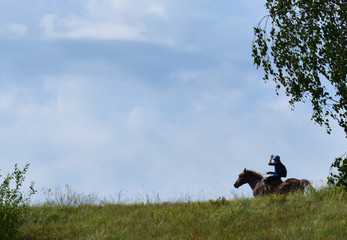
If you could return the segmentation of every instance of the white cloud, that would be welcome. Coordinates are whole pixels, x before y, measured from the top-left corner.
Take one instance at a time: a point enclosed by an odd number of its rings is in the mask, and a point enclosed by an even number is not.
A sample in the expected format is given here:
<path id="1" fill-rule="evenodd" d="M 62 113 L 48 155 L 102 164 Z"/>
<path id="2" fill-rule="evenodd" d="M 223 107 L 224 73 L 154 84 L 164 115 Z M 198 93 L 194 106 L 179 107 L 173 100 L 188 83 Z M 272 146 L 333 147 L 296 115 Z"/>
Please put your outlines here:
<path id="1" fill-rule="evenodd" d="M 193 81 L 199 81 L 199 79 L 204 78 L 206 78 L 207 72 L 202 70 L 190 71 L 185 70 L 181 70 L 176 72 L 171 75 L 171 78 L 176 79 L 178 79 L 184 82 Z"/>
<path id="2" fill-rule="evenodd" d="M 150 5 L 147 9 L 147 12 L 150 14 L 152 14 L 156 16 L 158 16 L 162 18 L 167 18 L 167 14 L 166 10 L 164 6 L 159 4 L 154 4 Z"/>
<path id="3" fill-rule="evenodd" d="M 7 25 L 3 28 L 3 30 L 0 29 L 0 34 L 5 35 L 7 35 L 9 37 L 21 37 L 27 34 L 27 26 L 22 24 L 15 23 L 11 23 Z"/>
<path id="4" fill-rule="evenodd" d="M 11 23 L 11 24 L 7 26 L 7 27 L 11 34 L 12 33 L 18 35 L 25 35 L 27 31 L 27 26 L 23 25 L 24 24 Z"/>
<path id="5" fill-rule="evenodd" d="M 131 133 L 140 134 L 144 131 L 150 127 L 154 127 L 153 126 L 156 121 L 155 113 L 151 110 L 147 108 L 138 106 L 134 106 L 126 118 L 125 124 Z"/>
<path id="6" fill-rule="evenodd" d="M 165 5 L 165 1 L 151 0 L 89 0 L 86 6 L 87 11 L 89 16 L 96 18 L 106 18 L 120 21 L 119 20 L 131 22 L 135 22 L 140 20 L 144 20 L 144 17 L 149 14 L 154 16 L 161 17 L 166 17 L 167 11 Z"/>
<path id="7" fill-rule="evenodd" d="M 158 16 L 161 20 L 166 17 L 167 12 L 163 5 L 149 1 L 140 1 L 102 0 L 89 0 L 85 7 L 85 11 L 83 15 L 72 15 L 65 17 L 59 16 L 55 14 L 46 14 L 42 19 L 41 23 L 44 29 L 44 35 L 49 38 L 72 39 L 85 39 L 108 40 L 143 41 L 165 44 L 173 44 L 174 41 L 167 36 L 152 29 L 151 20 L 147 19 L 150 16 Z"/>
<path id="8" fill-rule="evenodd" d="M 239 44 L 244 42 L 243 38 L 249 31 L 243 30 L 248 28 L 250 24 L 245 18 L 229 17 L 216 17 L 209 9 L 201 10 L 200 8 L 204 6 L 206 2 L 192 1 L 188 3 L 183 1 L 135 0 L 90 0 L 81 5 L 80 12 L 71 13 L 66 16 L 57 13 L 44 15 L 41 22 L 44 30 L 44 36 L 52 39 L 56 38 L 61 39 L 82 39 L 131 41 L 153 43 L 183 49 L 189 51 L 208 47 L 213 45 L 215 41 L 227 41 L 231 46 Z M 200 34 L 201 28 L 211 34 L 201 38 Z M 208 24 L 202 27 L 199 23 L 204 24 L 209 20 L 213 20 Z M 213 37 L 217 33 L 218 40 Z"/>
<path id="9" fill-rule="evenodd" d="M 263 107 L 266 108 L 270 109 L 280 114 L 289 115 L 290 115 L 291 111 L 291 108 L 289 103 L 288 102 L 289 98 L 284 96 L 281 96 L 273 100 L 263 102 Z"/>
<path id="10" fill-rule="evenodd" d="M 76 16 L 71 16 L 67 18 L 60 18 L 54 15 L 45 15 L 42 20 L 42 24 L 45 30 L 45 36 L 51 38 L 83 39 L 115 40 L 119 40 L 142 41 L 146 39 L 145 36 L 146 31 L 143 26 L 135 26 L 123 24 L 115 24 L 111 22 L 93 21 L 88 20 L 80 18 Z"/>

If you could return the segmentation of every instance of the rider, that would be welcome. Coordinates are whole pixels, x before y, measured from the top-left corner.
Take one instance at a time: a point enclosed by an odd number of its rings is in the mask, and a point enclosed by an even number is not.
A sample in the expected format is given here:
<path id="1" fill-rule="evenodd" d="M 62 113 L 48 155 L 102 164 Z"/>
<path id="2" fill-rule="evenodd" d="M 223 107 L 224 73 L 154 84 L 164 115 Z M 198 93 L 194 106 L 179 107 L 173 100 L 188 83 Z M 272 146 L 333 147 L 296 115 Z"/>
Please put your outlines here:
<path id="1" fill-rule="evenodd" d="M 277 181 L 281 181 L 281 177 L 285 177 L 286 175 L 286 170 L 285 166 L 281 163 L 280 158 L 280 156 L 276 155 L 277 156 L 271 155 L 270 158 L 268 165 L 274 166 L 275 168 L 275 172 L 267 172 L 267 174 L 274 174 L 264 179 L 263 178 L 262 182 L 264 185 L 268 185 Z M 273 163 L 272 161 L 273 159 Z"/>

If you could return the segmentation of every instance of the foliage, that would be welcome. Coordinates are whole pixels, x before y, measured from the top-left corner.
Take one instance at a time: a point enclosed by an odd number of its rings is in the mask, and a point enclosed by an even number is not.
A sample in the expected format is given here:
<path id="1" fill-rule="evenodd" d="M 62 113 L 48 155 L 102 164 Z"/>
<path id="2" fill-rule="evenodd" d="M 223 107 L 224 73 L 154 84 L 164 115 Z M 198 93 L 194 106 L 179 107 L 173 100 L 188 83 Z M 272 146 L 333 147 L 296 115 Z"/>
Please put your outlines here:
<path id="1" fill-rule="evenodd" d="M 206 202 L 173 202 L 138 204 L 108 204 L 96 205 L 82 204 L 78 206 L 65 206 L 53 205 L 31 206 L 28 211 L 26 219 L 16 239 L 101 239 L 130 239 L 134 240 L 157 239 L 318 239 L 343 239 L 347 234 L 346 224 L 347 208 L 347 192 L 339 188 L 327 188 L 320 189 L 309 189 L 306 194 L 298 193 L 290 195 L 273 195 L 248 199 L 244 198 L 233 200 L 228 200 L 224 198 L 220 198 Z"/>
<path id="2" fill-rule="evenodd" d="M 347 192 L 347 151 L 345 154 L 340 157 L 335 159 L 335 161 L 331 166 L 330 177 L 328 177 L 328 183 L 331 184 L 336 184 L 334 185 L 344 188 Z M 332 172 L 332 168 L 337 168 L 338 172 L 338 174 L 336 174 Z"/>
<path id="3" fill-rule="evenodd" d="M 5 177 L 3 182 L 0 186 L 0 239 L 4 240 L 8 239 L 12 239 L 13 235 L 17 232 L 24 220 L 24 210 L 25 204 L 29 201 L 31 194 L 36 193 L 33 187 L 33 183 L 31 183 L 30 188 L 30 192 L 29 196 L 25 197 L 21 190 L 22 185 L 25 179 L 25 175 L 28 169 L 29 164 L 26 165 L 23 170 L 19 170 L 16 163 L 14 172 L 10 174 L 10 173 Z M 11 186 L 11 181 L 14 180 L 14 187 Z"/>
<path id="4" fill-rule="evenodd" d="M 285 90 L 286 94 L 290 98 L 289 102 L 294 109 L 294 103 L 310 101 L 313 109 L 312 118 L 318 124 L 326 127 L 327 133 L 331 132 L 329 118 L 335 119 L 347 135 L 347 18 L 347 5 L 346 0 L 266 0 L 266 7 L 269 11 L 269 15 L 265 16 L 254 30 L 255 38 L 252 45 L 252 54 L 256 67 L 264 69 L 264 81 L 271 79 L 276 83 L 276 93 L 282 86 Z"/>

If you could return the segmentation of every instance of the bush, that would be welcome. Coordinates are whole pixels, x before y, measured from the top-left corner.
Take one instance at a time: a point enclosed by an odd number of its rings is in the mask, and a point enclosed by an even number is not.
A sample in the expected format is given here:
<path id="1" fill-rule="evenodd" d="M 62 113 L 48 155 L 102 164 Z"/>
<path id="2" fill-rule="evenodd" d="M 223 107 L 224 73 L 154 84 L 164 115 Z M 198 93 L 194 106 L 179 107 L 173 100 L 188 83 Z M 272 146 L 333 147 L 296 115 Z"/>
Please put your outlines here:
<path id="1" fill-rule="evenodd" d="M 23 170 L 19 170 L 16 163 L 14 173 L 8 173 L 3 182 L 0 186 L 0 239 L 5 240 L 12 239 L 14 235 L 18 230 L 24 220 L 24 210 L 26 206 L 30 199 L 31 195 L 36 193 L 36 190 L 34 190 L 34 183 L 32 182 L 30 186 L 30 192 L 26 197 L 21 190 L 22 185 L 25 179 L 25 175 L 28 170 L 29 164 L 26 165 Z M 14 180 L 14 183 L 11 181 Z"/>
<path id="2" fill-rule="evenodd" d="M 340 187 L 344 188 L 347 192 L 347 151 L 345 154 L 340 157 L 335 159 L 335 161 L 331 166 L 330 172 L 330 176 L 328 178 L 328 182 L 329 184 L 333 184 L 339 187 Z M 332 172 L 332 168 L 337 168 L 338 173 L 336 174 Z"/>

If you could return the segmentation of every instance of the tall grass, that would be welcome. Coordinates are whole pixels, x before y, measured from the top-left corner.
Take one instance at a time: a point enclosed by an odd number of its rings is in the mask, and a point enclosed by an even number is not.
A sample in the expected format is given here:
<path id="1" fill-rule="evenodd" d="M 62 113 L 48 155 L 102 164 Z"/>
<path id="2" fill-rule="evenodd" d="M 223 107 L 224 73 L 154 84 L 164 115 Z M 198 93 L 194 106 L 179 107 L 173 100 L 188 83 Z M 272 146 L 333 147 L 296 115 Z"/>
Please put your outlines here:
<path id="1" fill-rule="evenodd" d="M 221 198 L 204 202 L 175 202 L 124 204 L 117 203 L 81 204 L 77 205 L 45 204 L 38 206 L 32 206 L 27 210 L 25 220 L 16 239 L 132 239 L 344 239 L 347 234 L 347 192 L 337 188 L 323 188 L 318 190 L 310 190 L 306 194 L 298 193 L 292 195 L 280 196 L 274 195 L 249 199 L 243 198 L 232 200 Z"/>

